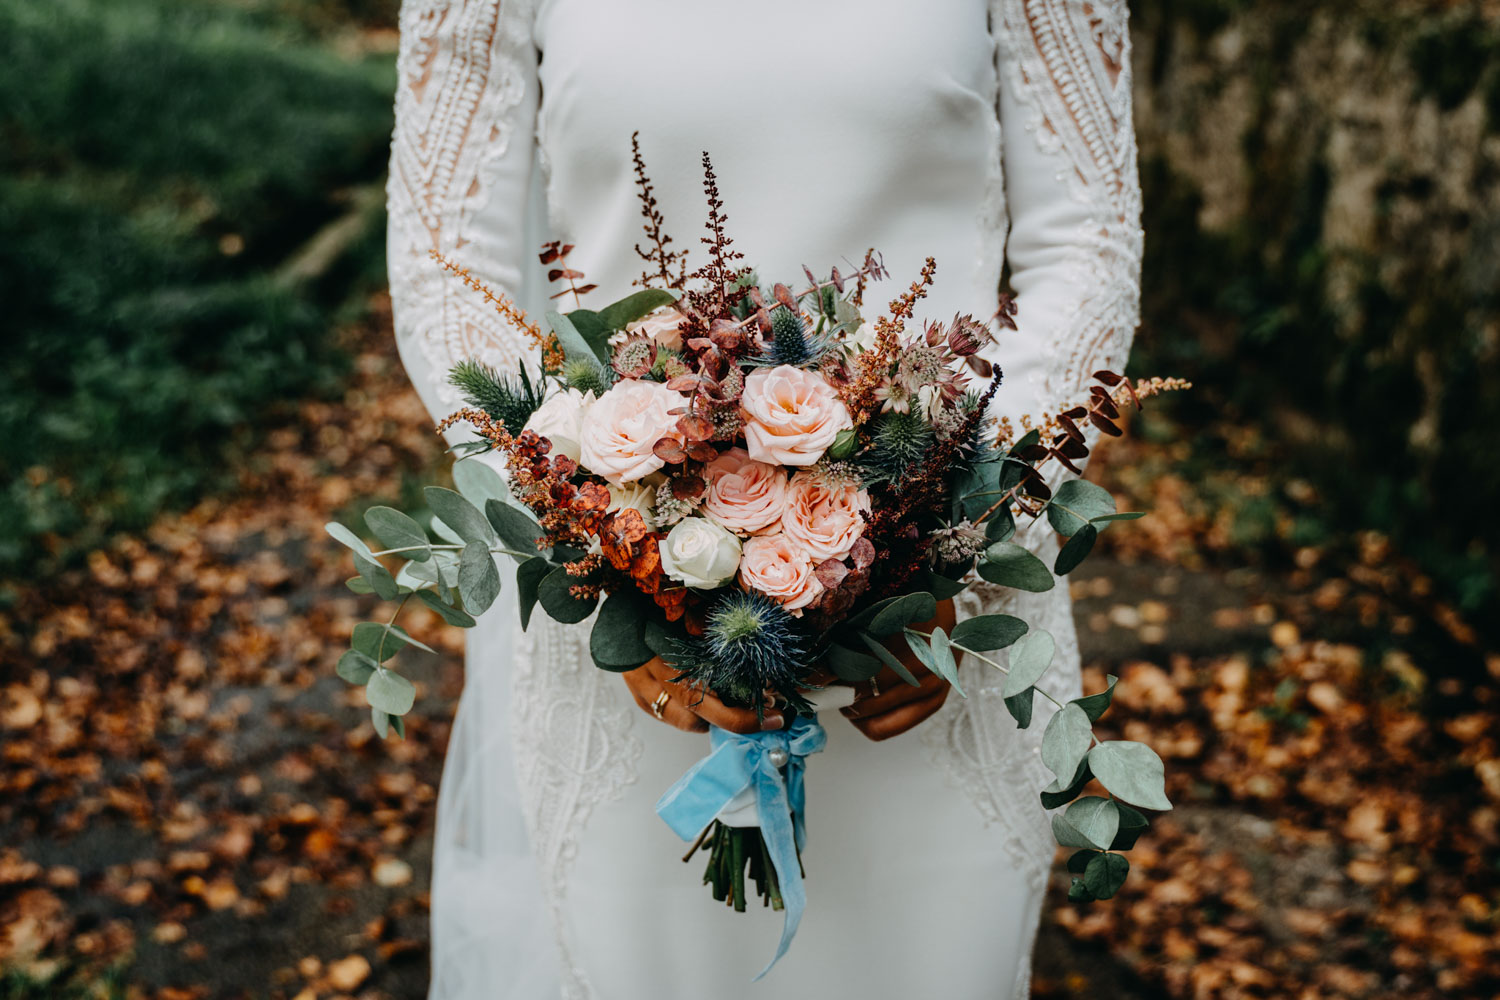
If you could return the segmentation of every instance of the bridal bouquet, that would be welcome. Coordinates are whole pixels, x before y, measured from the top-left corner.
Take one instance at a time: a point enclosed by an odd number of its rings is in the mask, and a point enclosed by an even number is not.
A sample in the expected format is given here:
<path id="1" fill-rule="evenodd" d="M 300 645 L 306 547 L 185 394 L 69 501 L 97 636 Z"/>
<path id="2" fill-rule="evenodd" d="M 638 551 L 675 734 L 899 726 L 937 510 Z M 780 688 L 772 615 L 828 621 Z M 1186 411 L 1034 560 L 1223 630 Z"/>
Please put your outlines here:
<path id="1" fill-rule="evenodd" d="M 771 698 L 787 714 L 784 728 L 744 736 L 713 729 L 710 754 L 664 794 L 657 810 L 679 835 L 710 854 L 704 879 L 717 899 L 744 910 L 748 880 L 766 903 L 787 912 L 779 959 L 801 914 L 805 759 L 824 745 L 812 700 L 824 668 L 844 682 L 868 681 L 884 667 L 918 683 L 890 646 L 899 642 L 962 695 L 955 659 L 967 655 L 1004 673 L 1005 705 L 1024 729 L 1054 653 L 1053 636 L 1010 615 L 982 615 L 945 629 L 919 627 L 976 578 L 1025 591 L 1047 591 L 1087 555 L 1101 531 L 1124 518 L 1107 491 L 1077 478 L 1052 488 L 1043 472 L 1051 464 L 1076 473 L 1088 451 L 1084 425 L 1117 435 L 1120 408 L 1177 383 L 1137 383 L 1100 371 L 1086 401 L 1019 433 L 986 416 L 1002 380 L 978 354 L 997 328 L 1014 327 L 1007 300 L 987 324 L 967 315 L 917 325 L 915 311 L 935 277 L 934 261 L 879 316 L 865 317 L 868 283 L 889 276 L 874 250 L 847 274 L 804 271 L 805 283 L 763 285 L 732 248 L 711 165 L 704 156 L 709 213 L 708 262 L 692 273 L 672 250 L 637 151 L 636 164 L 649 244 L 640 290 L 596 310 L 582 307 L 584 275 L 566 264 L 571 246 L 549 243 L 540 257 L 576 308 L 547 314 L 545 330 L 461 269 L 442 261 L 533 340 L 540 368 L 506 373 L 465 361 L 450 374 L 468 404 L 439 427 L 465 420 L 479 436 L 461 452 L 496 451 L 509 476 L 468 458 L 455 464 L 456 491 L 429 486 L 429 523 L 388 507 L 370 508 L 364 522 L 384 548 L 373 552 L 352 529 L 330 523 L 329 532 L 354 552 L 353 590 L 405 605 L 418 600 L 454 626 L 470 627 L 503 585 L 496 556 L 513 557 L 522 628 L 539 608 L 557 622 L 591 628 L 589 649 L 599 669 L 621 672 L 660 656 L 689 688 L 762 712 Z M 1139 809 L 1168 810 L 1161 760 L 1141 742 L 1096 740 L 1091 727 L 1112 701 L 1108 689 L 1061 705 L 1046 727 L 1041 755 L 1057 779 L 1040 793 L 1061 844 L 1074 848 L 1072 900 L 1109 898 L 1130 867 L 1122 854 L 1148 825 Z M 388 662 L 402 646 L 426 647 L 396 622 L 359 623 L 337 670 L 366 691 L 377 731 L 400 733 L 415 690 Z M 1051 567 L 1015 540 L 1018 519 L 1044 517 L 1066 541 Z M 1108 794 L 1079 796 L 1094 778 Z M 379 558 L 404 560 L 393 573 Z"/>

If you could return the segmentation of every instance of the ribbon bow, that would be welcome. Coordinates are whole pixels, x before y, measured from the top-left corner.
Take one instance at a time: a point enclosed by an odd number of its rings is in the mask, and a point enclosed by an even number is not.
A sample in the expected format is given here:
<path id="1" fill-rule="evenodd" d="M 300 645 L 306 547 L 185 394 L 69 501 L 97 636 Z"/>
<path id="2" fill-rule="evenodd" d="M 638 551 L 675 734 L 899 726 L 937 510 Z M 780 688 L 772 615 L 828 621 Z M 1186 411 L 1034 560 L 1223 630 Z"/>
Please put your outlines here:
<path id="1" fill-rule="evenodd" d="M 779 880 L 784 907 L 784 927 L 776 954 L 756 979 L 763 977 L 787 951 L 800 922 L 806 899 L 797 852 L 805 846 L 805 791 L 803 777 L 806 756 L 824 750 L 827 735 L 815 719 L 796 715 L 787 729 L 739 735 L 713 726 L 710 731 L 711 752 L 683 775 L 660 799 L 655 810 L 680 838 L 687 842 L 698 836 L 734 798 L 747 789 L 754 788 L 761 832 Z M 778 749 L 786 753 L 784 771 L 771 762 L 771 752 Z"/>

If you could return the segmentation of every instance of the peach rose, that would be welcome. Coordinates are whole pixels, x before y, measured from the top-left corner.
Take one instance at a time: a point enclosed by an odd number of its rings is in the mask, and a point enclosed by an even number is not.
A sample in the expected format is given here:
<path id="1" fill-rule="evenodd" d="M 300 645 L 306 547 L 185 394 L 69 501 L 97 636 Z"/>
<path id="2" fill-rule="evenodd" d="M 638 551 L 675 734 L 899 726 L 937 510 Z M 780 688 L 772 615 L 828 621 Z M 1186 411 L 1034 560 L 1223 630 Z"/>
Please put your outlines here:
<path id="1" fill-rule="evenodd" d="M 782 604 L 787 610 L 798 612 L 817 598 L 825 589 L 814 572 L 814 565 L 807 557 L 801 546 L 782 532 L 750 538 L 744 543 L 739 566 L 739 580 L 744 587 L 760 592 Z"/>
<path id="2" fill-rule="evenodd" d="M 682 335 L 679 328 L 686 318 L 679 310 L 672 306 L 666 306 L 626 325 L 626 335 L 645 335 L 667 350 L 680 351 L 683 344 Z"/>
<path id="3" fill-rule="evenodd" d="M 814 476 L 801 472 L 791 479 L 781 523 L 783 532 L 803 549 L 814 565 L 831 558 L 842 559 L 847 556 L 865 528 L 865 521 L 861 513 L 872 510 L 868 492 L 849 486 L 830 489 Z"/>
<path id="4" fill-rule="evenodd" d="M 754 533 L 779 521 L 785 505 L 788 477 L 783 468 L 751 460 L 744 449 L 734 447 L 724 452 L 705 468 L 709 486 L 703 508 L 706 515 L 725 527 L 744 534 Z"/>
<path id="5" fill-rule="evenodd" d="M 684 397 L 660 383 L 637 380 L 622 380 L 609 390 L 591 407 L 580 434 L 580 465 L 616 485 L 633 482 L 661 468 L 665 462 L 654 454 L 653 445 L 663 437 L 681 438 L 676 426 L 679 417 L 669 412 L 684 405 Z"/>
<path id="6" fill-rule="evenodd" d="M 807 466 L 816 463 L 841 430 L 853 427 L 852 419 L 831 385 L 819 375 L 789 365 L 768 369 L 757 369 L 747 377 L 741 404 L 747 419 L 745 433 L 749 456 L 753 460 L 775 465 Z"/>

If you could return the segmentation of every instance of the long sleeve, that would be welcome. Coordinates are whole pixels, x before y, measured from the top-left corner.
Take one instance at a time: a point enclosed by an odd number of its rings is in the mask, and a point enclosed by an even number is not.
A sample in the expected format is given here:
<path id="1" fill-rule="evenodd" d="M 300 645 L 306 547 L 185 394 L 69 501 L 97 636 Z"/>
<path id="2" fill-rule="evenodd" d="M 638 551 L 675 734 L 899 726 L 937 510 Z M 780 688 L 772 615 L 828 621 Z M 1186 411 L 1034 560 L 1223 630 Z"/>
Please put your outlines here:
<path id="1" fill-rule="evenodd" d="M 1080 400 L 1094 370 L 1124 368 L 1138 320 L 1141 253 L 1140 196 L 1132 118 L 1130 52 L 1125 0 L 990 0 L 991 27 L 996 37 L 1004 182 L 1010 221 L 1007 255 L 1016 296 L 1018 332 L 1001 332 L 1026 341 L 1005 371 L 1007 385 L 1016 386 L 1036 417 Z"/>
<path id="2" fill-rule="evenodd" d="M 400 16 L 399 76 L 388 188 L 388 265 L 396 334 L 403 363 L 429 412 L 437 420 L 461 405 L 445 376 L 457 360 L 472 358 L 512 371 L 528 347 L 518 333 L 481 298 L 430 258 L 432 249 L 459 263 L 500 294 L 520 296 L 529 256 L 525 227 L 538 103 L 537 56 L 531 35 L 530 0 L 404 0 Z"/>

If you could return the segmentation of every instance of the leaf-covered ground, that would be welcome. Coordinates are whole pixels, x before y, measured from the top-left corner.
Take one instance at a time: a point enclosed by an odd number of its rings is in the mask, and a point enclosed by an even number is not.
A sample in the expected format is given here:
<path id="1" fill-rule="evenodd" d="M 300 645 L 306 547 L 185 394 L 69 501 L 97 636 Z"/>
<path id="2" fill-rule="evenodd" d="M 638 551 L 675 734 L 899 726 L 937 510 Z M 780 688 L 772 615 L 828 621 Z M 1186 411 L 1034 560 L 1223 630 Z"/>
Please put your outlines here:
<path id="1" fill-rule="evenodd" d="M 332 674 L 349 629 L 370 610 L 342 588 L 347 558 L 320 526 L 378 500 L 412 499 L 413 487 L 440 467 L 436 439 L 395 358 L 381 301 L 373 319 L 348 337 L 357 361 L 342 401 L 304 403 L 239 472 L 239 490 L 93 552 L 86 569 L 22 592 L 0 619 L 0 998 L 87 997 L 419 997 L 426 982 L 427 881 L 436 790 L 453 707 L 461 685 L 458 637 L 448 633 L 441 657 L 405 660 L 420 689 L 406 742 L 376 740 L 361 698 Z M 1363 535 L 1316 548 L 1297 544 L 1298 511 L 1317 502 L 1306 483 L 1281 481 L 1253 434 L 1223 431 L 1224 462 L 1185 472 L 1175 429 L 1155 417 L 1100 453 L 1094 475 L 1150 518 L 1110 529 L 1107 547 L 1072 580 L 1091 688 L 1111 672 L 1122 677 L 1108 725 L 1163 752 L 1176 809 L 1130 853 L 1136 869 L 1118 899 L 1084 908 L 1066 904 L 1062 869 L 1039 947 L 1035 992 L 1042 997 L 1491 997 L 1500 991 L 1500 741 L 1495 690 L 1500 664 L 1382 539 Z M 1247 509 L 1268 520 L 1282 544 L 1245 549 L 1238 524 Z M 413 625 L 440 635 L 437 620 Z"/>

